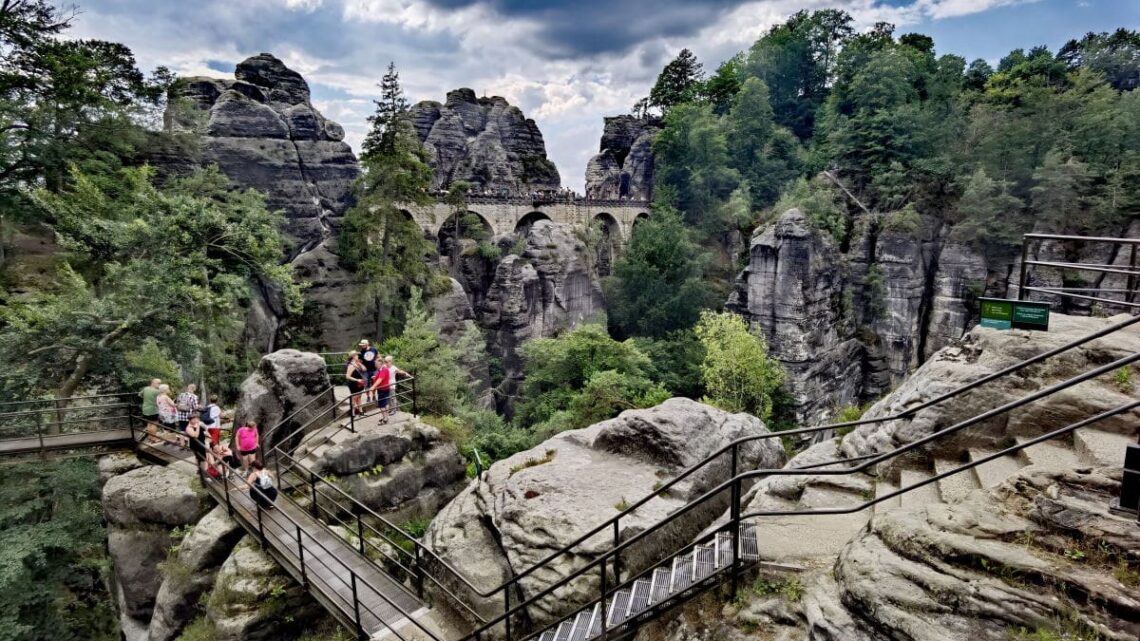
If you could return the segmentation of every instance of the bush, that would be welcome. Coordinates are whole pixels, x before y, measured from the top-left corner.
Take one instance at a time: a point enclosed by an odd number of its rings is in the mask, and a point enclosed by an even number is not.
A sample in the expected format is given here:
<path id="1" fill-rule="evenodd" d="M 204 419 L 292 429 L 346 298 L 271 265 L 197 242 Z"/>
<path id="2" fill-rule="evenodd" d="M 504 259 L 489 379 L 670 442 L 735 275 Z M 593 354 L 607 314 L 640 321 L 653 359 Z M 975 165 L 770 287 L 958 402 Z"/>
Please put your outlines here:
<path id="1" fill-rule="evenodd" d="M 695 331 L 706 353 L 701 366 L 702 378 L 711 403 L 729 412 L 749 412 L 766 421 L 770 418 L 773 406 L 773 396 L 786 379 L 782 364 L 768 356 L 767 345 L 763 337 L 750 331 L 742 317 L 731 313 L 703 312 Z"/>

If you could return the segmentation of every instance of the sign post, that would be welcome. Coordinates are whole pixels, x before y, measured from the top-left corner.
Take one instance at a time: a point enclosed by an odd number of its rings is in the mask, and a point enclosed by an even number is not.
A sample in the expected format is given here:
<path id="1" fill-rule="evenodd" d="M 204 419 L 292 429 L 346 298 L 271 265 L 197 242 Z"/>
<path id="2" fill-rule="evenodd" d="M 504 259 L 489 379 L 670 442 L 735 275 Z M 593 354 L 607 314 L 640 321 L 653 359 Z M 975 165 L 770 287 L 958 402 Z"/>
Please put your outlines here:
<path id="1" fill-rule="evenodd" d="M 1048 331 L 1051 304 L 1046 302 L 984 298 L 980 298 L 981 312 L 981 326 L 996 329 L 1022 329 Z"/>

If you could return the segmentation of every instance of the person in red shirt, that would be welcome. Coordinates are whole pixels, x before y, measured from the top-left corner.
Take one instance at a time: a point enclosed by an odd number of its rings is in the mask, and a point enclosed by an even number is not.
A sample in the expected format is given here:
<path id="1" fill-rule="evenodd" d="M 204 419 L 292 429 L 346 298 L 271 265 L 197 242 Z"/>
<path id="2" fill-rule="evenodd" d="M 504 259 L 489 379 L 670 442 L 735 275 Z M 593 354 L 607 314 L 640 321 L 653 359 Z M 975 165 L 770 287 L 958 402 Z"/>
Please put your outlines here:
<path id="1" fill-rule="evenodd" d="M 385 367 L 379 367 L 373 378 L 369 390 L 375 392 L 377 399 L 377 407 L 380 411 L 381 418 L 380 423 L 388 423 L 388 414 L 387 409 L 389 397 L 389 386 L 390 378 L 392 374 L 391 370 Z"/>

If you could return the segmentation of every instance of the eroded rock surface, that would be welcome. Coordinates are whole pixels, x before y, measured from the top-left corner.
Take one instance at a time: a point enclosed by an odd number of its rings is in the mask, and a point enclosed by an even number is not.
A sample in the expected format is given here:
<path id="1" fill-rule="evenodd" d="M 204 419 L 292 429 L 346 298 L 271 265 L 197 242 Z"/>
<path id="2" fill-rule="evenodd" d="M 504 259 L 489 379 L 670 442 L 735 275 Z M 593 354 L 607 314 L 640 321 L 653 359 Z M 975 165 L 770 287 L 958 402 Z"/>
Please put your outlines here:
<path id="1" fill-rule="evenodd" d="M 604 314 L 604 301 L 597 270 L 586 244 L 572 226 L 539 220 L 527 231 L 525 249 L 521 255 L 508 255 L 500 261 L 482 307 L 478 311 L 479 321 L 486 332 L 490 351 L 502 359 L 505 379 L 499 390 L 502 406 L 509 407 L 522 376 L 522 362 L 517 350 L 525 340 L 537 337 L 548 337 L 591 320 L 601 320 Z"/>
<path id="2" fill-rule="evenodd" d="M 656 119 L 644 119 L 627 116 L 606 117 L 600 147 L 600 153 L 591 158 L 586 169 L 586 197 L 594 199 L 612 199 L 651 200 L 654 170 L 654 158 L 652 145 L 663 125 Z"/>
<path id="3" fill-rule="evenodd" d="M 457 567 L 483 591 L 540 561 L 553 550 L 566 545 L 645 495 L 652 493 L 659 484 L 733 440 L 767 432 L 763 422 L 747 414 L 732 414 L 680 397 L 650 409 L 625 411 L 619 417 L 582 429 L 561 433 L 535 448 L 494 464 L 482 478 L 469 486 L 434 519 L 424 539 L 445 560 Z M 620 536 L 629 538 L 729 477 L 728 458 L 690 477 L 665 495 L 655 498 L 620 522 Z M 646 562 L 646 555 L 686 542 L 709 524 L 727 506 L 716 499 L 691 512 L 691 516 L 622 556 L 626 568 L 633 572 Z M 575 552 L 528 576 L 522 583 L 523 596 L 532 595 L 585 564 L 614 543 L 610 529 L 584 542 Z M 561 589 L 529 612 L 535 622 L 547 621 L 577 605 L 584 604 L 599 578 L 592 574 Z M 775 440 L 753 441 L 740 450 L 741 470 L 781 466 L 784 451 Z M 486 615 L 496 615 L 502 606 L 500 600 L 473 600 Z"/>
<path id="4" fill-rule="evenodd" d="M 324 359 L 317 354 L 287 349 L 263 356 L 257 368 L 240 386 L 235 425 L 251 419 L 257 422 L 266 446 L 273 447 L 333 405 L 334 399 L 329 377 Z M 272 429 L 288 418 L 288 422 L 277 430 Z M 294 438 L 299 439 L 302 434 L 296 434 Z M 324 400 L 316 399 L 323 394 Z"/>
<path id="5" fill-rule="evenodd" d="M 488 190 L 493 194 L 504 192 L 514 195 L 537 189 L 560 189 L 561 182 L 557 168 L 547 157 L 543 137 L 534 121 L 525 117 L 521 111 L 501 97 L 477 98 L 473 89 L 463 88 L 448 92 L 445 102 L 427 101 L 418 103 L 411 108 L 410 115 L 419 138 L 428 150 L 436 188 L 444 188 L 456 181 L 465 181 L 474 185 L 479 193 Z"/>

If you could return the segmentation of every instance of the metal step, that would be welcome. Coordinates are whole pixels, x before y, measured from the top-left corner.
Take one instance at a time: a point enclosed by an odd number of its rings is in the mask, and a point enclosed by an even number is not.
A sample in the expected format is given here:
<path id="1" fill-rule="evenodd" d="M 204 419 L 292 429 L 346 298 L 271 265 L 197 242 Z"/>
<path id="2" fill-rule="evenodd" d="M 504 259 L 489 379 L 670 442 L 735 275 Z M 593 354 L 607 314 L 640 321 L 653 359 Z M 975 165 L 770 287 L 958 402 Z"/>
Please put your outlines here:
<path id="1" fill-rule="evenodd" d="M 554 637 L 556 633 L 556 629 L 552 627 L 543 632 L 540 636 L 539 641 L 553 641 Z"/>
<path id="2" fill-rule="evenodd" d="M 590 617 L 589 630 L 585 638 L 590 639 L 596 637 L 601 634 L 602 628 L 601 603 L 596 603 Z"/>
<path id="3" fill-rule="evenodd" d="M 671 594 L 676 594 L 688 588 L 693 583 L 692 576 L 692 555 L 685 554 L 674 558 L 671 579 Z"/>
<path id="4" fill-rule="evenodd" d="M 697 545 L 693 552 L 693 582 L 696 583 L 712 575 L 715 571 L 715 551 L 712 545 Z"/>
<path id="5" fill-rule="evenodd" d="M 650 582 L 645 580 L 636 580 L 633 585 L 632 593 L 626 618 L 630 618 L 644 611 L 648 606 L 650 598 Z"/>
<path id="6" fill-rule="evenodd" d="M 716 534 L 716 546 L 717 550 L 716 561 L 716 568 L 721 569 L 731 566 L 733 562 L 734 550 L 733 533 L 721 531 Z"/>
<path id="7" fill-rule="evenodd" d="M 755 523 L 750 522 L 742 523 L 741 546 L 741 556 L 743 561 L 756 561 L 760 559 L 758 540 Z"/>
<path id="8" fill-rule="evenodd" d="M 553 641 L 569 641 L 570 636 L 573 626 L 572 621 L 568 620 L 561 623 L 558 627 Z"/>
<path id="9" fill-rule="evenodd" d="M 575 617 L 569 641 L 584 641 L 590 626 L 592 614 L 597 610 L 598 606 L 596 603 L 594 608 L 583 610 Z"/>
<path id="10" fill-rule="evenodd" d="M 630 601 L 630 594 L 628 590 L 622 590 L 615 593 L 609 605 L 608 612 L 609 614 L 607 624 L 610 626 L 615 626 L 627 620 Z"/>
<path id="11" fill-rule="evenodd" d="M 659 567 L 654 570 L 652 577 L 650 595 L 650 604 L 660 603 L 669 597 L 670 593 L 670 584 L 671 572 L 669 568 L 663 567 Z"/>

